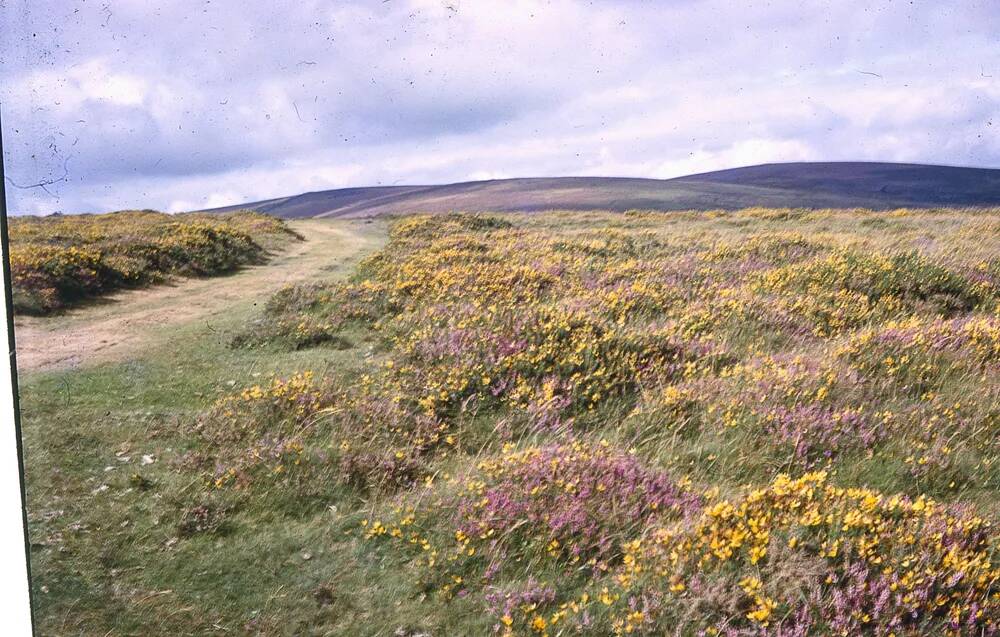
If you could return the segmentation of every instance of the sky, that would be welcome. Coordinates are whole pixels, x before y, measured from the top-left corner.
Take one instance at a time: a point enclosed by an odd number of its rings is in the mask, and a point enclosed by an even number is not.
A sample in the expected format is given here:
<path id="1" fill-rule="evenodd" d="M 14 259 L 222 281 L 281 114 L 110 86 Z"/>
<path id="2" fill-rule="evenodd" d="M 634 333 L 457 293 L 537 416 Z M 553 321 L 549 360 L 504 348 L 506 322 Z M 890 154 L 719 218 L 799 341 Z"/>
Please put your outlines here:
<path id="1" fill-rule="evenodd" d="M 8 209 L 11 214 L 73 213 L 146 208 L 177 212 L 341 187 L 441 183 L 506 177 L 588 175 L 666 178 L 724 168 L 770 162 L 864 160 L 1000 167 L 1000 3 L 995 0 L 816 1 L 640 0 L 372 0 L 364 2 L 206 0 L 0 0 L 0 116 Z"/>

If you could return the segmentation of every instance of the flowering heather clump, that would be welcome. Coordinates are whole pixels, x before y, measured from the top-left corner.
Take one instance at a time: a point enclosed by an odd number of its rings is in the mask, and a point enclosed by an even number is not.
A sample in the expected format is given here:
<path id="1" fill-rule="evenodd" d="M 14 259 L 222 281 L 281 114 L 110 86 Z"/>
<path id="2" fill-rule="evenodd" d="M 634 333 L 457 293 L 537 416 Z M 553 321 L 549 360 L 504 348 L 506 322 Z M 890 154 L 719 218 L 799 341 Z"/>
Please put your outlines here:
<path id="1" fill-rule="evenodd" d="M 647 390 L 631 416 L 648 423 L 645 427 L 653 427 L 657 418 L 663 429 L 670 432 L 681 431 L 689 438 L 708 431 L 721 436 L 740 436 L 759 453 L 771 453 L 783 461 L 806 467 L 829 461 L 841 452 L 873 448 L 890 434 L 886 414 L 870 409 L 871 391 L 845 366 L 819 364 L 802 356 L 786 357 L 760 356 L 747 363 L 724 366 L 717 375 L 700 375 L 668 387 L 664 391 Z"/>
<path id="2" fill-rule="evenodd" d="M 436 484 L 420 495 L 417 505 L 399 508 L 395 522 L 363 520 L 365 536 L 411 547 L 417 563 L 445 596 L 479 593 L 504 632 L 523 634 L 587 629 L 599 632 L 660 634 L 669 629 L 687 634 L 740 635 L 883 634 L 920 635 L 936 626 L 950 634 L 995 634 L 1000 626 L 1000 570 L 991 562 L 996 538 L 992 524 L 962 508 L 942 505 L 923 497 L 914 499 L 828 485 L 826 473 L 811 473 L 794 480 L 781 474 L 770 485 L 732 501 L 722 500 L 702 506 L 702 499 L 621 453 L 574 443 L 572 448 L 531 448 L 480 463 L 479 472 L 447 486 L 436 496 Z M 454 536 L 448 541 L 438 509 L 454 512 Z M 528 588 L 512 588 L 508 582 L 528 579 Z M 547 581 L 533 579 L 524 572 L 549 574 Z"/>
<path id="3" fill-rule="evenodd" d="M 683 490 L 664 473 L 646 467 L 634 456 L 611 450 L 607 444 L 595 445 L 574 442 L 568 445 L 556 445 L 509 453 L 478 463 L 479 479 L 467 481 L 464 496 L 457 502 L 458 530 L 467 538 L 493 538 L 489 549 L 500 561 L 496 566 L 501 569 L 506 547 L 523 546 L 532 542 L 544 543 L 549 555 L 558 555 L 573 563 L 583 560 L 596 559 L 604 563 L 620 548 L 614 544 L 643 527 L 652 517 L 689 513 L 698 507 L 700 499 Z"/>
<path id="4" fill-rule="evenodd" d="M 354 487 L 380 489 L 410 485 L 426 474 L 425 457 L 435 453 L 444 456 L 458 442 L 451 426 L 437 419 L 410 410 L 388 395 L 389 388 L 375 386 L 372 377 L 363 377 L 360 383 L 344 385 L 326 379 L 315 380 L 312 372 L 302 372 L 286 379 L 274 378 L 268 386 L 257 385 L 220 399 L 196 424 L 195 432 L 205 447 L 196 460 L 211 466 L 210 484 L 214 487 L 250 487 L 292 480 L 299 484 L 312 480 L 311 489 L 322 489 L 324 481 L 343 483 Z"/>
<path id="5" fill-rule="evenodd" d="M 752 237 L 745 241 L 720 243 L 699 255 L 702 260 L 716 263 L 729 262 L 740 271 L 745 273 L 803 261 L 823 252 L 826 248 L 805 236 L 800 234 L 770 234 Z"/>
<path id="6" fill-rule="evenodd" d="M 378 385 L 376 379 L 365 376 L 359 385 L 344 392 L 341 408 L 323 416 L 325 424 L 331 432 L 332 442 L 339 459 L 339 477 L 354 487 L 378 491 L 410 486 L 428 474 L 427 461 L 433 457 L 444 458 L 459 444 L 460 424 L 454 421 L 444 421 L 433 416 L 416 411 L 402 400 L 399 387 L 388 385 Z"/>
<path id="7" fill-rule="evenodd" d="M 299 466 L 315 449 L 305 446 L 315 439 L 318 413 L 334 401 L 331 389 L 317 385 L 311 372 L 303 372 L 287 379 L 275 378 L 266 386 L 255 385 L 236 394 L 220 398 L 209 413 L 196 423 L 195 432 L 205 445 L 206 457 L 201 460 L 211 465 L 210 483 L 217 489 L 231 484 L 247 486 L 260 474 L 282 477 L 291 468 Z"/>
<path id="8" fill-rule="evenodd" d="M 261 322 L 250 326 L 256 342 L 302 347 L 338 338 L 371 342 L 361 373 L 321 380 L 318 397 L 289 402 L 261 391 L 226 427 L 238 445 L 217 434 L 218 446 L 268 468 L 261 474 L 351 493 L 366 502 L 356 513 L 365 550 L 401 565 L 396 575 L 442 624 L 427 623 L 427 632 L 482 632 L 482 616 L 471 630 L 460 615 L 472 608 L 486 610 L 496 634 L 856 635 L 996 634 L 1000 620 L 995 494 L 1000 485 L 998 274 L 996 212 L 755 210 L 732 212 L 606 215 L 418 216 L 394 222 L 387 248 L 365 260 L 348 282 L 290 287 L 274 297 Z"/>
<path id="9" fill-rule="evenodd" d="M 707 507 L 702 518 L 691 527 L 675 526 L 658 529 L 628 546 L 624 569 L 615 576 L 621 598 L 656 595 L 668 588 L 679 597 L 673 605 L 664 605 L 663 625 L 672 627 L 686 604 L 701 604 L 711 582 L 723 578 L 742 601 L 727 608 L 704 608 L 689 628 L 711 634 L 948 634 L 995 634 L 1000 628 L 1000 571 L 991 560 L 997 544 L 994 526 L 960 507 L 941 505 L 929 499 L 888 496 L 863 488 L 846 489 L 829 485 L 826 473 L 813 473 L 794 479 L 779 475 L 772 484 L 735 501 L 720 501 Z M 791 590 L 771 574 L 781 574 L 795 555 L 794 563 L 808 564 L 813 571 L 805 589 Z"/>
<path id="10" fill-rule="evenodd" d="M 942 266 L 929 261 L 914 252 L 887 254 L 864 254 L 851 250 L 838 250 L 827 256 L 800 267 L 777 270 L 764 280 L 767 285 L 780 288 L 800 287 L 809 290 L 840 290 L 862 294 L 871 302 L 893 297 L 907 304 L 927 303 L 942 313 L 948 314 L 971 309 L 983 300 L 983 292 L 966 279 Z"/>
<path id="11" fill-rule="evenodd" d="M 995 291 L 974 283 L 960 275 L 913 252 L 888 254 L 863 254 L 857 251 L 841 249 L 807 263 L 783 266 L 763 273 L 759 283 L 761 289 L 795 296 L 785 298 L 783 305 L 786 312 L 806 318 L 817 335 L 837 334 L 860 326 L 867 322 L 902 316 L 906 312 L 925 311 L 934 315 L 949 316 L 978 307 Z"/>
<path id="12" fill-rule="evenodd" d="M 702 499 L 659 470 L 647 467 L 636 456 L 616 450 L 608 442 L 588 443 L 575 440 L 569 443 L 516 450 L 510 445 L 498 456 L 484 459 L 468 474 L 439 483 L 431 480 L 413 503 L 398 507 L 394 522 L 363 520 L 366 536 L 396 539 L 422 552 L 416 560 L 433 571 L 437 565 L 445 570 L 431 577 L 444 583 L 442 591 L 449 594 L 458 590 L 481 589 L 491 606 L 497 607 L 496 586 L 531 569 L 554 565 L 572 580 L 583 574 L 598 578 L 621 563 L 623 545 L 655 520 L 686 519 L 698 514 Z M 531 603 L 555 600 L 553 592 L 548 592 Z M 513 603 L 508 595 L 502 613 L 508 613 Z"/>
<path id="13" fill-rule="evenodd" d="M 1000 364 L 1000 317 L 971 315 L 956 319 L 928 321 L 915 317 L 900 321 L 890 321 L 876 328 L 872 328 L 856 333 L 838 350 L 838 354 L 846 359 L 862 374 L 912 381 L 922 388 L 939 376 L 944 364 L 976 369 L 981 367 L 994 368 Z"/>
<path id="14" fill-rule="evenodd" d="M 11 267 L 15 308 L 18 312 L 43 313 L 55 310 L 80 299 L 101 294 L 119 287 L 154 282 L 166 274 L 209 275 L 220 273 L 264 257 L 262 245 L 292 232 L 280 220 L 250 212 L 221 215 L 171 215 L 147 211 L 92 215 L 72 215 L 55 218 L 13 217 L 10 221 Z"/>
<path id="15" fill-rule="evenodd" d="M 796 457 L 806 457 L 817 450 L 829 457 L 834 452 L 844 447 L 850 446 L 867 448 L 882 438 L 883 433 L 879 430 L 877 422 L 873 422 L 865 416 L 860 408 L 836 410 L 816 404 L 795 406 L 790 408 L 781 406 L 773 408 L 765 415 L 765 430 L 782 441 L 791 444 Z"/>
<path id="16" fill-rule="evenodd" d="M 647 376 L 668 378 L 683 371 L 687 364 L 712 366 L 720 356 L 711 345 L 695 342 L 683 342 L 670 331 L 650 327 L 645 330 L 616 328 L 583 311 L 555 311 L 545 308 L 535 312 L 494 314 L 489 308 L 480 313 L 452 315 L 442 319 L 443 327 L 430 326 L 425 330 L 414 330 L 412 339 L 399 344 L 403 364 L 427 377 L 422 384 L 428 390 L 419 403 L 428 413 L 440 411 L 475 392 L 483 399 L 496 398 L 515 405 L 525 405 L 565 395 L 570 404 L 583 408 L 593 408 L 603 401 L 633 390 Z"/>

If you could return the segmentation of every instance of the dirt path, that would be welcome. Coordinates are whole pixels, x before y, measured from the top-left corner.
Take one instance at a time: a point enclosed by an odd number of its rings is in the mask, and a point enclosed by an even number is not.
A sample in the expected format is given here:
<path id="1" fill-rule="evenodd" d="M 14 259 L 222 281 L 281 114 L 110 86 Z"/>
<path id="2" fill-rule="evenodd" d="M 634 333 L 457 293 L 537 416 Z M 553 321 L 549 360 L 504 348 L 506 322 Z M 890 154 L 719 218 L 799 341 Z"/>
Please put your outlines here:
<path id="1" fill-rule="evenodd" d="M 306 220 L 288 224 L 305 237 L 306 241 L 294 242 L 263 265 L 247 267 L 231 275 L 200 279 L 177 278 L 167 283 L 144 289 L 123 291 L 109 296 L 97 302 L 54 317 L 15 317 L 16 365 L 20 373 L 60 369 L 124 359 L 169 332 L 171 328 L 231 311 L 234 305 L 264 300 L 273 292 L 286 284 L 326 276 L 347 266 L 380 244 L 379 231 L 362 222 Z"/>

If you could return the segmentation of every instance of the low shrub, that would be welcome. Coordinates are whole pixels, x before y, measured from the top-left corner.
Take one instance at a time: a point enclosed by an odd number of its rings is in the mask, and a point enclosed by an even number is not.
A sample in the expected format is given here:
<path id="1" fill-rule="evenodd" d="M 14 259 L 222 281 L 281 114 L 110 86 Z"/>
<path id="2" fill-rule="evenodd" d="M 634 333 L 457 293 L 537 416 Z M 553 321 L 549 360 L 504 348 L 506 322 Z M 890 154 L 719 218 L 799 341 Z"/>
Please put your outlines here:
<path id="1" fill-rule="evenodd" d="M 264 245 L 293 234 L 282 221 L 254 213 L 234 213 L 222 215 L 170 215 L 148 211 L 38 218 L 17 216 L 10 220 L 10 258 L 15 311 L 28 314 L 45 314 L 122 287 L 141 285 L 157 281 L 168 275 L 207 276 L 228 272 L 242 265 L 259 261 L 267 254 Z"/>

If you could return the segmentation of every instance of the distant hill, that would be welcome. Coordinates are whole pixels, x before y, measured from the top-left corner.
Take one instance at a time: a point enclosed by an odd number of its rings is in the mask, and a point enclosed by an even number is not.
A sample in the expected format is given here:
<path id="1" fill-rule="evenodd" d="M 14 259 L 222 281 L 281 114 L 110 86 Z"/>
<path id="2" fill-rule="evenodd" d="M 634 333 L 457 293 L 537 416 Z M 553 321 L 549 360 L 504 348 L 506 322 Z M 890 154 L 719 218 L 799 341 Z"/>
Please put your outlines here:
<path id="1" fill-rule="evenodd" d="M 417 212 L 479 211 L 604 210 L 652 209 L 656 210 L 733 209 L 751 206 L 822 208 L 827 207 L 862 207 L 878 209 L 905 207 L 968 206 L 1000 206 L 1000 169 L 967 168 L 912 164 L 856 162 L 766 164 L 718 171 L 665 180 L 609 177 L 521 178 L 458 183 L 443 185 L 357 187 L 322 191 L 213 209 L 219 212 L 249 207 L 284 218 L 319 217 L 366 217 Z"/>

